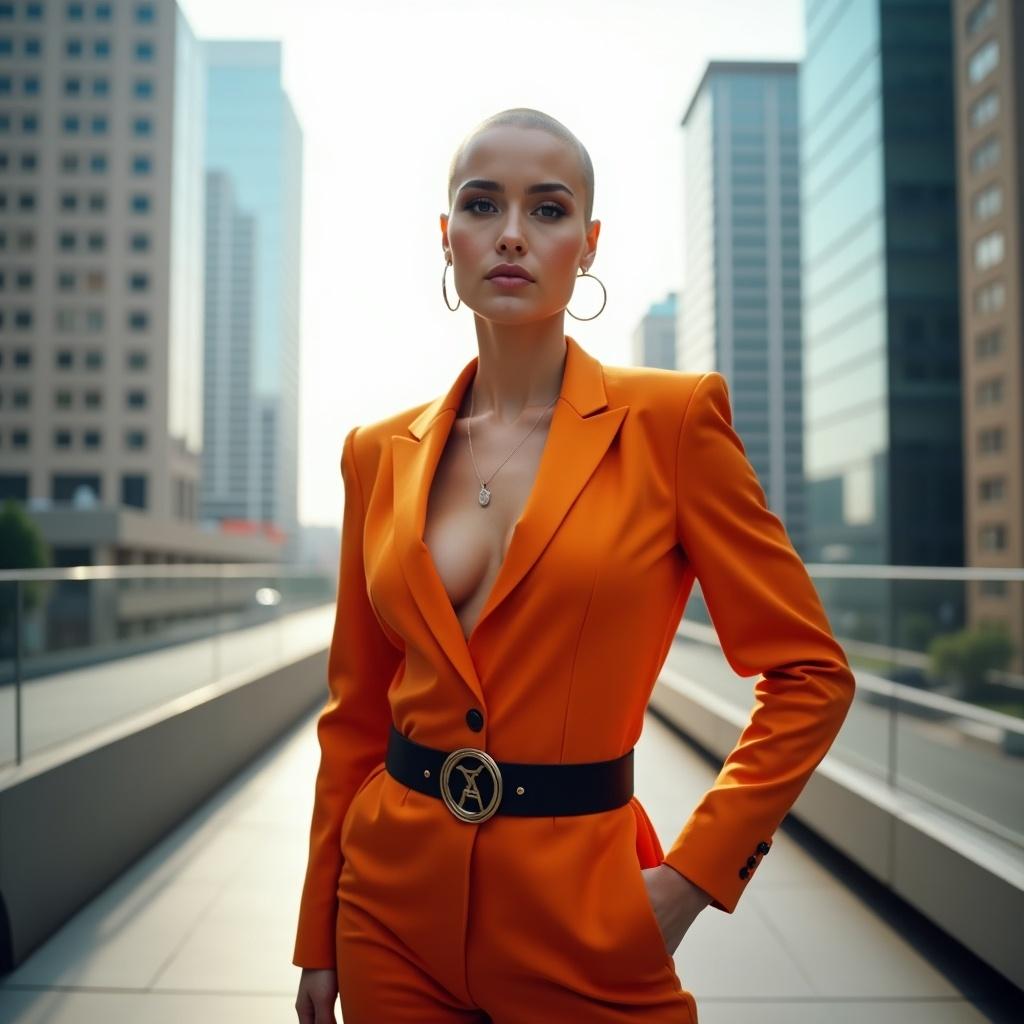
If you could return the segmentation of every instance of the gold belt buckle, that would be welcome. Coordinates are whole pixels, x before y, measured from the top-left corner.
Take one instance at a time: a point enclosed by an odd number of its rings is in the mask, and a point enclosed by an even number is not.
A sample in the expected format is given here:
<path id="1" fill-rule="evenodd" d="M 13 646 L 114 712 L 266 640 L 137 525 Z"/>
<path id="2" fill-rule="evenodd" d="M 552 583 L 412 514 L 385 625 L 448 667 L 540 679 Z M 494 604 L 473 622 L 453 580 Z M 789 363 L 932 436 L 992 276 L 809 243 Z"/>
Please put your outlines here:
<path id="1" fill-rule="evenodd" d="M 482 822 L 493 816 L 497 811 L 502 795 L 502 777 L 497 764 L 489 754 L 476 748 L 459 748 L 448 754 L 442 766 L 440 776 L 440 787 L 442 799 L 453 815 L 464 822 Z"/>

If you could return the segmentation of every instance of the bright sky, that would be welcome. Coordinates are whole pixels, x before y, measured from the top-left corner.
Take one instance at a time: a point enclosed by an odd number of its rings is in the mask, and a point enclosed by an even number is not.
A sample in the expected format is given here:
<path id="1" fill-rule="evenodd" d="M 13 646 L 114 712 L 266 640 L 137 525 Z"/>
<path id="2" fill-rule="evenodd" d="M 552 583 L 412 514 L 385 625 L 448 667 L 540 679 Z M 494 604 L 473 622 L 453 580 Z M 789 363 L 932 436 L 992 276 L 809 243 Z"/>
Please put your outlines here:
<path id="1" fill-rule="evenodd" d="M 593 271 L 605 283 L 609 301 L 598 319 L 585 323 L 566 318 L 566 331 L 605 364 L 629 364 L 631 335 L 650 304 L 683 285 L 681 116 L 708 61 L 714 59 L 800 60 L 804 49 L 802 0 L 525 0 L 505 5 L 464 0 L 178 0 L 199 38 L 278 39 L 283 42 L 283 81 L 304 132 L 304 192 L 301 320 L 299 514 L 304 523 L 340 525 L 342 501 L 339 461 L 343 436 L 350 427 L 435 398 L 477 352 L 472 314 L 465 305 L 452 314 L 443 305 L 440 286 L 444 266 L 437 215 L 446 210 L 446 175 L 451 156 L 464 134 L 489 114 L 514 106 L 537 107 L 565 123 L 588 148 L 596 170 L 594 215 L 603 224 Z M 597 284 L 584 281 L 570 307 L 585 316 L 601 302 Z"/>

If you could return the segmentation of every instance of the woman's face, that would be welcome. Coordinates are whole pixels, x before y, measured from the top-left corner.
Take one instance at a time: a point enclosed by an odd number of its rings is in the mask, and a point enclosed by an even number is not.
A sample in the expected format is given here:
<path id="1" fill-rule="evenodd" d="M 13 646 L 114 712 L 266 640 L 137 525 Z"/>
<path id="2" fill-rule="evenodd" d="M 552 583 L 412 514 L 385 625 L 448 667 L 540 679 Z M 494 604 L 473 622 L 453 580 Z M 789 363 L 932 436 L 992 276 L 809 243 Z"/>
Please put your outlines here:
<path id="1" fill-rule="evenodd" d="M 595 254 L 600 221 L 584 224 L 585 184 L 578 157 L 570 146 L 545 131 L 498 125 L 481 132 L 465 149 L 456 168 L 451 212 L 441 215 L 442 245 L 451 258 L 455 287 L 463 302 L 485 319 L 508 323 L 521 323 L 558 315 L 570 301 L 578 268 L 589 268 Z M 532 280 L 520 281 L 487 277 L 499 264 L 513 264 L 525 270 Z"/>

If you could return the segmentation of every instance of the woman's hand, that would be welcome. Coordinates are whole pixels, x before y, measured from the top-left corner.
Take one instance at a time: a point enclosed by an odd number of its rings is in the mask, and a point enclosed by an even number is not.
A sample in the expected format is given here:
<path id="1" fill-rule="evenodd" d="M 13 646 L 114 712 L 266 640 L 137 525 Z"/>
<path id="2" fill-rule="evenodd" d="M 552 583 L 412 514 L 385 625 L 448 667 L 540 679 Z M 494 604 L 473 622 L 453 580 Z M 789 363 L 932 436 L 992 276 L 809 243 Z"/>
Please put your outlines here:
<path id="1" fill-rule="evenodd" d="M 334 1006 L 338 993 L 337 974 L 335 969 L 321 969 L 303 968 L 301 974 L 295 1007 L 301 1024 L 336 1024 Z"/>
<path id="2" fill-rule="evenodd" d="M 664 863 L 654 867 L 641 869 L 649 898 L 664 939 L 668 955 L 673 955 L 693 921 L 711 901 L 711 896 L 669 865 Z"/>

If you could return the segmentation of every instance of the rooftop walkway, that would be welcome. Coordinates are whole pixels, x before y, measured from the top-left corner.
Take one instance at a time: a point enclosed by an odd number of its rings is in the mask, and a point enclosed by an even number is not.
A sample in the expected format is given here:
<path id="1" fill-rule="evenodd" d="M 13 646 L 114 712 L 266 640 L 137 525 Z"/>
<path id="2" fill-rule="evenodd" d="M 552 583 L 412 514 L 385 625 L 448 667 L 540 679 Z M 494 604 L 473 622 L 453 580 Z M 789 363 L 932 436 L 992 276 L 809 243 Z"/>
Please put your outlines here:
<path id="1" fill-rule="evenodd" d="M 318 752 L 312 714 L 104 891 L 0 983 L 0 1019 L 11 1024 L 206 1024 L 277 1024 L 296 1019 L 293 1007 L 299 971 L 290 961 Z M 798 826 L 787 820 L 733 915 L 709 907 L 695 922 L 675 955 L 679 975 L 698 1000 L 701 1024 L 861 1024 L 967 1024 L 1021 1020 L 987 974 L 913 911 L 896 905 L 876 885 Z M 650 712 L 636 759 L 637 791 L 667 848 L 691 808 L 715 777 L 715 765 Z"/>

